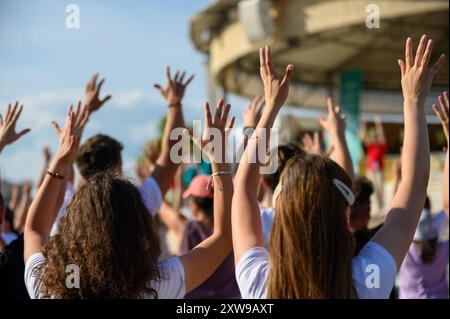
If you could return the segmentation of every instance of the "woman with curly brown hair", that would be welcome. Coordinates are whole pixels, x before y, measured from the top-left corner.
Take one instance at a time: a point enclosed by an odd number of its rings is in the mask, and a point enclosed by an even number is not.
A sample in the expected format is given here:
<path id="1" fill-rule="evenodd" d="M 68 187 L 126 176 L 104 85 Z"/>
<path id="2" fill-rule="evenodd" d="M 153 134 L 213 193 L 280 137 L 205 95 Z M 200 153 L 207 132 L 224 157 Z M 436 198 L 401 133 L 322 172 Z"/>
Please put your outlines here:
<path id="1" fill-rule="evenodd" d="M 233 189 L 229 165 L 216 160 L 213 153 L 208 154 L 212 163 L 214 182 L 218 184 L 214 193 L 214 230 L 212 235 L 186 254 L 158 262 L 160 251 L 159 241 L 150 215 L 137 188 L 121 177 L 107 174 L 95 175 L 86 182 L 72 200 L 58 228 L 58 234 L 49 239 L 49 232 L 56 215 L 57 191 L 64 180 L 67 169 L 74 161 L 79 138 L 74 127 L 74 113 L 69 109 L 68 118 L 60 140 L 60 146 L 41 186 L 30 208 L 26 223 L 24 235 L 25 282 L 31 298 L 181 298 L 208 278 L 216 269 L 231 250 L 231 235 L 230 218 Z M 207 128 L 217 128 L 222 134 L 223 138 L 230 105 L 224 106 L 220 100 L 213 120 L 207 104 L 206 109 Z"/>

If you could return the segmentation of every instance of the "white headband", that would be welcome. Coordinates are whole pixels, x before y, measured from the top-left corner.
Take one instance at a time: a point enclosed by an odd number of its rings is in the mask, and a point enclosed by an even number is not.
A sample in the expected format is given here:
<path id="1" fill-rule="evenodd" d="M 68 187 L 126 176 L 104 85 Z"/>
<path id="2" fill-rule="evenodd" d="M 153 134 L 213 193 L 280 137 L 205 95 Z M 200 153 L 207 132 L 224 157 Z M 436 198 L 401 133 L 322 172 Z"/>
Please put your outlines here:
<path id="1" fill-rule="evenodd" d="M 353 204 L 355 200 L 355 196 L 349 187 L 344 183 L 338 179 L 335 178 L 331 181 L 333 181 L 333 183 L 339 191 L 344 197 L 349 205 L 353 205 Z M 273 207 L 277 206 L 276 205 L 277 200 L 282 190 L 282 186 L 281 181 L 280 182 L 276 187 L 274 191 L 273 200 Z"/>

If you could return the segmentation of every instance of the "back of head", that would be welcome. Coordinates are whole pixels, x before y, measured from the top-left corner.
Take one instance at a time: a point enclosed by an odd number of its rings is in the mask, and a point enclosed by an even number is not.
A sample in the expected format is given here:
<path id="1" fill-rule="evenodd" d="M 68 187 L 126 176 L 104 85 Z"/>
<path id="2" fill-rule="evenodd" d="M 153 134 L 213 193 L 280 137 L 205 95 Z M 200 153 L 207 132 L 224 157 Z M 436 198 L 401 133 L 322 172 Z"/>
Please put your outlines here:
<path id="1" fill-rule="evenodd" d="M 348 206 L 347 201 L 334 184 L 332 179 L 338 179 L 350 188 L 351 180 L 342 168 L 330 159 L 308 154 L 295 156 L 286 165 L 281 178 L 281 192 L 277 202 L 275 218 L 270 237 L 269 247 L 270 261 L 270 269 L 268 283 L 268 298 L 347 298 L 354 297 L 354 292 L 351 273 L 351 264 L 353 253 L 353 239 L 348 227 L 346 213 Z"/>
<path id="2" fill-rule="evenodd" d="M 359 230 L 366 229 L 370 219 L 371 201 L 371 196 L 375 190 L 371 181 L 364 177 L 358 176 L 355 180 L 354 186 L 355 196 L 356 196 L 354 204 L 351 207 L 349 219 L 350 228 L 355 231 Z"/>
<path id="3" fill-rule="evenodd" d="M 272 191 L 273 192 L 278 184 L 283 170 L 286 164 L 290 159 L 296 155 L 303 155 L 306 153 L 294 144 L 290 143 L 285 145 L 278 146 L 277 150 L 278 156 L 278 166 L 276 172 L 272 174 L 267 174 L 262 176 L 265 182 Z"/>
<path id="4" fill-rule="evenodd" d="M 58 229 L 58 234 L 51 238 L 45 247 L 44 254 L 47 259 L 41 275 L 45 288 L 45 295 L 61 298 L 135 298 L 145 292 L 156 295 L 156 292 L 147 286 L 150 280 L 157 279 L 159 275 L 156 266 L 160 251 L 158 236 L 152 224 L 152 219 L 142 200 L 139 192 L 135 186 L 121 177 L 107 174 L 98 174 L 89 179 L 74 196 L 68 207 L 65 215 L 62 219 Z M 66 266 L 72 264 L 77 265 L 80 270 L 80 289 L 68 289 L 65 283 L 67 275 L 65 271 Z"/>
<path id="5" fill-rule="evenodd" d="M 123 148 L 122 144 L 109 136 L 99 134 L 90 138 L 84 143 L 80 147 L 77 155 L 76 162 L 77 167 L 81 175 L 85 180 L 96 174 L 111 170 L 116 170 L 122 166 L 121 152 Z"/>

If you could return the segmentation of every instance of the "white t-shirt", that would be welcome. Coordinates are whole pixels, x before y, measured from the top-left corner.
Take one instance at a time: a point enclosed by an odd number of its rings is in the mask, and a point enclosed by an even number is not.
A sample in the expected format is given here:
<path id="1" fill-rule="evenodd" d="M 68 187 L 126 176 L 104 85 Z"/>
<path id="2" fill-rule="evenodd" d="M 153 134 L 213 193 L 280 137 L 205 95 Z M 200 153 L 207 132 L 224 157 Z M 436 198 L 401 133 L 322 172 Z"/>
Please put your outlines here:
<path id="1" fill-rule="evenodd" d="M 159 299 L 180 299 L 184 297 L 185 292 L 184 269 L 179 257 L 172 257 L 158 263 L 161 279 L 157 281 L 155 280 L 151 281 L 148 286 L 156 290 Z M 45 263 L 45 258 L 41 252 L 31 255 L 26 263 L 24 276 L 26 288 L 31 299 L 38 299 L 42 298 L 42 291 L 43 285 L 41 281 L 34 275 L 37 269 Z M 144 292 L 141 297 L 145 300 L 153 297 L 145 293 Z"/>
<path id="2" fill-rule="evenodd" d="M 371 241 L 362 249 L 359 255 L 353 258 L 352 265 L 352 275 L 353 283 L 359 299 L 388 299 L 395 281 L 397 270 L 395 261 L 391 255 L 380 245 Z M 269 258 L 267 250 L 262 247 L 255 247 L 244 253 L 236 267 L 236 278 L 243 298 L 248 299 L 266 299 L 266 287 L 269 269 Z"/>
<path id="3" fill-rule="evenodd" d="M 149 211 L 152 216 L 156 216 L 158 213 L 163 201 L 163 197 L 160 188 L 158 184 L 154 178 L 150 176 L 150 177 L 146 178 L 142 184 L 140 188 L 140 192 L 145 205 Z"/>
<path id="4" fill-rule="evenodd" d="M 264 245 L 267 249 L 268 247 L 269 241 L 272 225 L 274 221 L 275 215 L 274 209 L 272 208 L 260 208 L 260 212 L 262 228 L 262 233 L 263 235 Z"/>

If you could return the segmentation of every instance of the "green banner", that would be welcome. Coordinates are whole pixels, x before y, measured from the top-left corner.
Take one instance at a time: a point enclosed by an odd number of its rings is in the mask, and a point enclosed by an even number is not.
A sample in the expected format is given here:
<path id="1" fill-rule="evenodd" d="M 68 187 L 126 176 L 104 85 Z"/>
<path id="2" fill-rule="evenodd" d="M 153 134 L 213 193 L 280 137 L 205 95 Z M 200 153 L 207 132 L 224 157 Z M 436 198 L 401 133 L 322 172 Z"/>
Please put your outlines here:
<path id="1" fill-rule="evenodd" d="M 347 131 L 346 133 L 347 141 L 351 155 L 355 172 L 358 173 L 359 169 L 359 164 L 362 154 L 362 145 L 359 137 L 360 121 L 360 99 L 362 83 L 362 72 L 358 69 L 353 69 L 351 70 L 345 70 L 341 72 L 340 81 L 340 101 L 339 105 L 341 108 L 342 112 L 347 118 L 346 125 L 347 123 Z"/>

